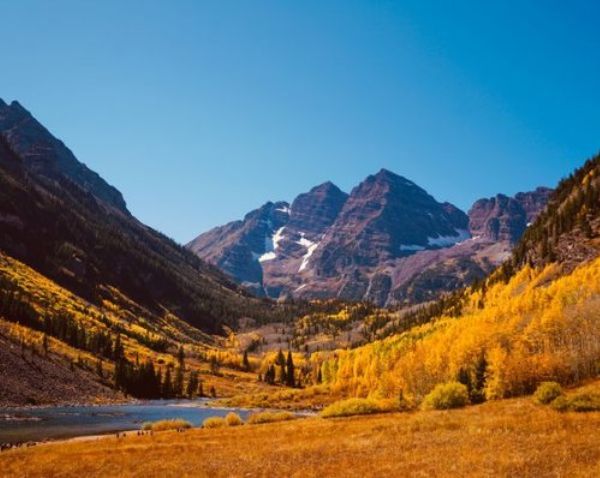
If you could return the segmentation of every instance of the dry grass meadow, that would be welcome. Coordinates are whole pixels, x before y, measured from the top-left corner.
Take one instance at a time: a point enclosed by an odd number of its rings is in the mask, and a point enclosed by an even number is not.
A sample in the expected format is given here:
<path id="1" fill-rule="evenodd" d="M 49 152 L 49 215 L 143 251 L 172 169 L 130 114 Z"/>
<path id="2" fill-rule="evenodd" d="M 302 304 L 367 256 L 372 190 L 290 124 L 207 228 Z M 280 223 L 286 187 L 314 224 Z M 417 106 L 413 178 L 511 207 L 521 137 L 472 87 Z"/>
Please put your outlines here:
<path id="1" fill-rule="evenodd" d="M 332 477 L 402 476 L 421 477 L 443 476 L 464 477 L 476 476 L 549 477 L 583 477 L 600 476 L 600 413 L 560 413 L 533 403 L 530 397 L 493 402 L 460 410 L 401 413 L 338 419 L 309 418 L 287 422 L 214 429 L 194 429 L 181 433 L 168 431 L 148 436 L 111 437 L 88 441 L 55 443 L 0 453 L 0 475 L 7 477 L 183 477 L 257 477 L 261 476 Z"/>

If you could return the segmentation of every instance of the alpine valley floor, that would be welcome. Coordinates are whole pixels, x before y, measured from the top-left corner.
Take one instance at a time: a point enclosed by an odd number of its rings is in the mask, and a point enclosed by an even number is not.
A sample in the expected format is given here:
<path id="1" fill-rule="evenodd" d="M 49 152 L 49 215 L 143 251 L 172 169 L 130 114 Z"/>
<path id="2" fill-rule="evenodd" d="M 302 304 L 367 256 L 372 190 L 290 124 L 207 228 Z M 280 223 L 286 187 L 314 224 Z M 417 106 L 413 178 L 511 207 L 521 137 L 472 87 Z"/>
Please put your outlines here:
<path id="1" fill-rule="evenodd" d="M 64 442 L 8 451 L 0 454 L 0 477 L 56 477 L 159 476 L 163 477 L 198 476 L 222 477 L 289 476 L 305 477 L 402 476 L 420 477 L 447 476 L 589 477 L 600 475 L 600 446 L 597 439 L 600 413 L 561 413 L 534 403 L 530 397 L 489 402 L 459 410 L 385 414 L 341 419 L 306 418 L 288 422 L 217 429 L 193 429 L 183 433 L 163 432 L 148 436 L 109 437 L 91 441 Z M 599 388 L 600 383 L 586 385 L 586 390 Z"/>

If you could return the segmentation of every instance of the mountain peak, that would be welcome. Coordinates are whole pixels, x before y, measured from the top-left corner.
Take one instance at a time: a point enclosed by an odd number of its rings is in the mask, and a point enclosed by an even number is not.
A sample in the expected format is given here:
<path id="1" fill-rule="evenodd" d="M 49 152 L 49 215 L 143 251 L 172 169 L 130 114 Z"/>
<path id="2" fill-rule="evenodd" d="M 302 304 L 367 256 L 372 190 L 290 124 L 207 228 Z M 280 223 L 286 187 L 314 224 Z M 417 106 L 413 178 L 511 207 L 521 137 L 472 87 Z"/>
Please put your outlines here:
<path id="1" fill-rule="evenodd" d="M 344 194 L 342 190 L 336 185 L 332 182 L 331 181 L 327 181 L 314 187 L 309 191 L 309 194 L 318 192 Z"/>
<path id="2" fill-rule="evenodd" d="M 8 107 L 7 106 L 7 105 L 1 97 L 0 99 L 0 108 Z"/>
<path id="3" fill-rule="evenodd" d="M 374 175 L 366 179 L 373 178 L 377 182 L 389 184 L 393 184 L 401 186 L 415 186 L 415 183 L 411 181 L 405 177 L 395 173 L 385 168 L 383 168 Z"/>
<path id="4" fill-rule="evenodd" d="M 72 152 L 60 140 L 55 137 L 26 109 L 16 100 L 8 106 L 4 105 L 0 111 L 0 135 L 8 143 L 15 153 L 22 158 L 24 167 L 32 174 L 49 178 L 54 180 L 61 177 L 68 179 L 100 200 L 127 213 L 126 204 L 120 192 L 84 164 L 78 161 Z"/>
<path id="5" fill-rule="evenodd" d="M 334 184 L 330 180 L 311 189 L 309 192 L 301 194 L 294 199 L 291 208 L 291 214 L 289 226 L 294 229 L 307 233 L 318 235 L 322 234 L 325 230 L 333 224 L 348 197 L 346 193 L 342 191 Z"/>

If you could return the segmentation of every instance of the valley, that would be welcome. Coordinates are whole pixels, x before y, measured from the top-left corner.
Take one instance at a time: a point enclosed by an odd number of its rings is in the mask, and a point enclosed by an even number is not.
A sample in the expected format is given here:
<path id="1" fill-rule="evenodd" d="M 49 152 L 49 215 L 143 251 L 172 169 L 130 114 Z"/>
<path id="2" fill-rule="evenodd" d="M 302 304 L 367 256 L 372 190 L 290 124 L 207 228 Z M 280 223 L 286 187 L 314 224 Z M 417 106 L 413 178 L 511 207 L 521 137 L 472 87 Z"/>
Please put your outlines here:
<path id="1" fill-rule="evenodd" d="M 226 476 L 283 474 L 306 476 L 369 474 L 370 467 L 393 472 L 435 474 L 451 469 L 462 476 L 501 475 L 537 476 L 545 470 L 585 477 L 596 470 L 593 430 L 600 407 L 600 214 L 600 156 L 591 159 L 552 189 L 476 201 L 468 215 L 447 203 L 440 203 L 413 182 L 384 169 L 346 194 L 328 182 L 300 196 L 292 203 L 269 203 L 239 221 L 205 233 L 184 248 L 131 216 L 120 193 L 81 163 L 18 103 L 0 104 L 0 378 L 1 430 L 17 443 L 134 429 L 130 435 L 6 450 L 0 454 L 0 475 L 47 476 L 56 465 L 69 476 L 119 474 Z M 141 435 L 135 428 L 180 418 L 183 428 Z M 557 391 L 550 404 L 533 398 L 546 388 Z M 554 459 L 545 461 L 533 451 L 541 445 Z M 10 421 L 23 415 L 34 420 L 20 427 Z M 503 449 L 498 458 L 477 450 Z"/>
<path id="2" fill-rule="evenodd" d="M 597 431 L 600 421 L 599 413 L 558 413 L 535 404 L 527 397 L 485 403 L 461 410 L 402 413 L 338 419 L 307 418 L 281 423 L 214 429 L 193 429 L 183 433 L 165 432 L 148 436 L 109 437 L 98 440 L 44 445 L 0 454 L 0 475 L 9 476 L 47 477 L 59 468 L 67 476 L 172 476 L 185 475 L 223 477 L 260 476 L 373 476 L 374 471 L 399 476 L 437 476 L 450 474 L 467 477 L 486 476 L 518 476 L 522 477 L 557 476 L 589 477 L 597 475 L 600 452 L 597 445 Z"/>

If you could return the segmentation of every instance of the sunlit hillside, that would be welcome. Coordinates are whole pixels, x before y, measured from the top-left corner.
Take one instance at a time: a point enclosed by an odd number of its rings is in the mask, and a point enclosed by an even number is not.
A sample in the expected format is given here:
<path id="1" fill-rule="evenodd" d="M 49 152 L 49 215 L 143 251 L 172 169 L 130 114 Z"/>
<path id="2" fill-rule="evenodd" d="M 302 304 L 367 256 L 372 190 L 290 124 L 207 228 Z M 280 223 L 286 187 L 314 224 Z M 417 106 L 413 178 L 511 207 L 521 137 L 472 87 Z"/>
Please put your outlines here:
<path id="1" fill-rule="evenodd" d="M 506 284 L 499 282 L 487 289 L 482 307 L 484 292 L 480 290 L 472 294 L 460 318 L 444 317 L 399 335 L 351 351 L 339 350 L 333 356 L 326 358 L 321 366 L 323 382 L 345 394 L 357 396 L 393 397 L 401 395 L 418 403 L 436 384 L 457 380 L 465 382 L 474 397 L 479 395 L 488 399 L 508 397 L 532 392 L 540 381 L 551 380 L 570 385 L 597 375 L 600 361 L 600 258 L 566 276 L 557 277 L 557 265 L 550 265 L 537 271 L 526 266 Z"/>
<path id="2" fill-rule="evenodd" d="M 0 255 L 0 331 L 4 344 L 4 354 L 14 349 L 13 360 L 36 365 L 23 368 L 29 373 L 15 377 L 7 373 L 5 379 L 15 381 L 15 387 L 3 386 L 1 400 L 10 403 L 42 403 L 64 400 L 98 400 L 120 398 L 109 389 L 114 388 L 135 396 L 226 396 L 243 390 L 260 388 L 262 384 L 256 382 L 255 375 L 244 369 L 240 355 L 231 356 L 221 351 L 214 339 L 169 313 L 158 316 L 127 299 L 114 288 L 107 288 L 101 292 L 104 298 L 101 306 L 93 305 L 70 292 L 20 262 L 5 255 Z M 117 382 L 115 366 L 119 363 L 128 367 L 129 373 L 134 374 L 152 364 L 154 379 L 164 384 L 166 374 L 170 375 L 171 388 L 179 381 L 178 390 L 138 390 Z M 42 376 L 42 366 L 53 365 L 53 370 L 68 369 L 82 372 L 79 380 L 67 397 L 52 393 L 52 375 Z M 91 387 L 83 396 L 77 394 L 77 386 L 84 383 Z M 39 380 L 45 380 L 45 393 L 37 393 Z M 183 368 L 180 362 L 180 349 L 183 354 Z M 56 373 L 57 381 L 65 374 Z M 93 386 L 93 381 L 105 387 Z"/>
<path id="3" fill-rule="evenodd" d="M 598 374 L 600 359 L 600 262 L 598 183 L 600 172 L 600 157 L 595 157 L 559 185 L 548 209 L 527 232 L 523 241 L 516 249 L 513 258 L 486 280 L 448 299 L 448 305 L 430 314 L 430 322 L 384 340 L 353 350 L 343 350 L 322 354 L 320 376 L 335 394 L 381 398 L 402 397 L 416 404 L 439 383 L 462 381 L 468 388 L 472 402 L 531 393 L 541 381 L 554 380 L 564 384 L 574 384 Z"/>

